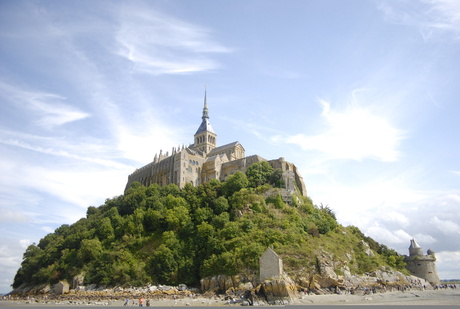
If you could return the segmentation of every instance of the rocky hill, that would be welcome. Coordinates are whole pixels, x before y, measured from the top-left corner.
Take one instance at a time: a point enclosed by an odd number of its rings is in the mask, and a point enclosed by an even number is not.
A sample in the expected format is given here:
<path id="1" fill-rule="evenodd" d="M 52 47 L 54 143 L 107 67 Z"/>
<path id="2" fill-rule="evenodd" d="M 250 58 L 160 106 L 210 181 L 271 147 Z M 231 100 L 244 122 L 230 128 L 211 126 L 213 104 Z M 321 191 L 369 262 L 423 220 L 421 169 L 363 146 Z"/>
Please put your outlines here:
<path id="1" fill-rule="evenodd" d="M 154 184 L 146 187 L 134 182 L 124 195 L 109 199 L 101 206 L 88 208 L 86 217 L 70 225 L 63 225 L 26 249 L 22 264 L 14 279 L 12 294 L 37 293 L 58 282 L 67 282 L 71 289 L 81 286 L 117 287 L 184 284 L 206 291 L 225 293 L 230 288 L 252 289 L 261 288 L 258 275 L 259 269 L 259 257 L 269 247 L 276 251 L 283 260 L 285 277 L 278 280 L 293 282 L 292 290 L 306 289 L 316 291 L 327 288 L 346 288 L 355 281 L 354 285 L 365 284 L 356 276 L 374 274 L 372 283 L 405 284 L 411 280 L 406 274 L 403 258 L 394 251 L 364 235 L 357 227 L 340 225 L 329 207 L 317 206 L 307 197 L 295 193 L 286 200 L 286 193 L 279 178 L 280 173 L 261 162 L 248 168 L 246 174 L 239 172 L 231 176 L 224 182 L 214 180 L 196 187 L 188 185 L 181 189 L 174 185 L 162 187 Z"/>

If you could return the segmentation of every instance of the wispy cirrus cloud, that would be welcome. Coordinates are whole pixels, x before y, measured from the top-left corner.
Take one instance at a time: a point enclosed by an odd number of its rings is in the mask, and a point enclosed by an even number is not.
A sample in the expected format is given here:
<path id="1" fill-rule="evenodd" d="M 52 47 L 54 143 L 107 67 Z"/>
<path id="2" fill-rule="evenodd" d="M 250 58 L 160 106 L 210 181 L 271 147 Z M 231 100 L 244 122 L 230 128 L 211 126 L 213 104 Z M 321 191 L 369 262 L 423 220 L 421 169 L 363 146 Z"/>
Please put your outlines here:
<path id="1" fill-rule="evenodd" d="M 12 131 L 0 128 L 0 144 L 16 147 L 37 152 L 42 154 L 55 156 L 73 160 L 87 162 L 102 166 L 121 169 L 130 167 L 111 158 L 113 150 L 108 144 L 104 144 L 98 140 L 94 140 L 91 142 L 79 141 L 69 141 L 58 138 L 42 136 Z"/>
<path id="2" fill-rule="evenodd" d="M 0 81 L 0 96 L 4 97 L 8 102 L 22 110 L 27 110 L 37 115 L 35 123 L 40 126 L 49 129 L 89 117 L 90 115 L 69 104 L 63 103 L 67 98 L 56 94 L 39 91 L 26 90 Z"/>
<path id="3" fill-rule="evenodd" d="M 420 1 L 388 1 L 382 2 L 379 6 L 383 13 L 385 18 L 390 22 L 399 24 L 403 24 L 411 26 L 418 27 L 425 42 L 430 39 L 434 33 L 445 33 L 453 36 L 457 39 L 460 39 L 460 2 L 456 0 L 422 0 Z"/>
<path id="4" fill-rule="evenodd" d="M 134 68 L 138 71 L 155 75 L 195 72 L 204 71 L 218 68 L 220 64 L 209 56 L 210 54 L 230 52 L 232 50 L 213 40 L 208 29 L 171 17 L 149 9 L 143 9 L 136 7 L 128 7 L 122 14 L 120 28 L 116 35 L 116 40 L 119 45 L 118 54 L 134 64 Z"/>

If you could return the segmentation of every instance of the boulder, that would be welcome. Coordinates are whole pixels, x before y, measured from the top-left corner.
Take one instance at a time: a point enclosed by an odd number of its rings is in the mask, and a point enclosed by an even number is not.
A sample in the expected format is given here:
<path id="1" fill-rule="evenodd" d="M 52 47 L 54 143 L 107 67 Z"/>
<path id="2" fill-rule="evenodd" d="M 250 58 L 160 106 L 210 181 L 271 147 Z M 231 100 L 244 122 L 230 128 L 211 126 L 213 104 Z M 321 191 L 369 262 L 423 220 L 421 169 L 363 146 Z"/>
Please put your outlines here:
<path id="1" fill-rule="evenodd" d="M 204 278 L 200 280 L 202 292 L 213 292 L 231 294 L 238 294 L 242 293 L 247 290 L 253 288 L 253 284 L 249 278 L 243 275 L 230 276 L 222 275 Z"/>
<path id="2" fill-rule="evenodd" d="M 363 240 L 361 240 L 361 244 L 359 245 L 361 245 L 363 249 L 365 254 L 368 256 L 374 257 L 375 255 L 375 254 L 371 249 L 368 243 Z"/>
<path id="3" fill-rule="evenodd" d="M 271 278 L 266 280 L 260 284 L 256 290 L 256 292 L 259 296 L 263 298 L 269 303 L 273 303 L 280 299 L 289 301 L 294 299 L 298 297 L 297 290 L 297 286 L 293 280 L 289 277 L 285 275 L 280 276 Z"/>

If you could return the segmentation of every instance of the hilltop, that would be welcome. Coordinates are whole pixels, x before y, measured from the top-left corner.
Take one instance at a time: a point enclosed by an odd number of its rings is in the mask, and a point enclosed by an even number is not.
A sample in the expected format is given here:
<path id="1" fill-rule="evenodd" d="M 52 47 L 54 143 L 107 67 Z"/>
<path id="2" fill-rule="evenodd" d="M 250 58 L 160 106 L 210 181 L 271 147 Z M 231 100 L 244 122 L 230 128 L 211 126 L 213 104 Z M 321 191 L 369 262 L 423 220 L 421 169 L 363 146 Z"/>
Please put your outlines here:
<path id="1" fill-rule="evenodd" d="M 94 285 L 107 287 L 124 286 L 145 286 L 149 284 L 187 285 L 198 288 L 202 279 L 220 275 L 237 276 L 256 285 L 260 255 L 270 246 L 283 258 L 285 274 L 297 280 L 311 281 L 321 272 L 322 263 L 331 264 L 336 275 L 360 275 L 386 267 L 405 272 L 403 258 L 395 251 L 365 236 L 357 227 L 340 225 L 329 207 L 314 205 L 310 198 L 298 193 L 292 194 L 290 200 L 283 199 L 281 173 L 266 162 L 259 162 L 250 166 L 245 173 L 237 172 L 222 182 L 215 179 L 195 187 L 188 184 L 182 189 L 172 183 L 161 188 L 157 183 L 146 187 L 137 182 L 132 183 L 123 195 L 108 199 L 100 207 L 88 207 L 86 217 L 70 225 L 63 225 L 27 248 L 20 268 L 15 276 L 13 286 L 16 292 L 24 292 L 29 287 L 66 281 L 73 285 Z"/>

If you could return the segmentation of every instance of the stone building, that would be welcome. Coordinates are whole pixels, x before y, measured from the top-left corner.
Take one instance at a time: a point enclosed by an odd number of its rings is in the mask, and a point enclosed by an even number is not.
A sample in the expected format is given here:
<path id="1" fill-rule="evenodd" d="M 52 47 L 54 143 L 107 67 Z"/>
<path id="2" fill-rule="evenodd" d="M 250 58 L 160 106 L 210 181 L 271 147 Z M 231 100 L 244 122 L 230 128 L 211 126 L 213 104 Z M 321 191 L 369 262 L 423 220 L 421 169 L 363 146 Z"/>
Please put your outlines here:
<path id="1" fill-rule="evenodd" d="M 440 280 L 437 273 L 435 262 L 436 261 L 435 252 L 430 249 L 427 250 L 427 255 L 423 255 L 422 248 L 413 238 L 410 243 L 409 252 L 409 256 L 404 255 L 404 260 L 406 263 L 406 267 L 410 272 L 414 276 L 425 279 L 432 285 L 436 285 L 440 284 Z"/>
<path id="2" fill-rule="evenodd" d="M 283 262 L 281 258 L 273 249 L 267 248 L 265 252 L 260 256 L 259 261 L 260 272 L 259 276 L 260 282 L 262 282 L 269 278 L 282 276 L 283 272 Z"/>
<path id="3" fill-rule="evenodd" d="M 59 281 L 59 282 L 55 284 L 54 289 L 54 293 L 58 295 L 60 295 L 64 294 L 69 293 L 69 284 L 67 282 L 63 281 Z"/>
<path id="4" fill-rule="evenodd" d="M 186 147 L 184 146 L 172 149 L 171 154 L 161 152 L 155 155 L 152 162 L 136 170 L 129 176 L 125 190 L 127 190 L 133 182 L 137 181 L 146 186 L 156 183 L 162 186 L 170 184 L 175 184 L 182 188 L 188 183 L 197 186 L 213 179 L 224 180 L 230 175 L 239 171 L 245 172 L 248 167 L 254 163 L 268 160 L 257 155 L 245 156 L 245 148 L 237 141 L 221 146 L 217 146 L 217 136 L 210 122 L 206 94 L 205 92 L 201 124 L 194 135 L 194 143 Z M 298 190 L 302 195 L 306 196 L 306 189 L 303 180 L 294 164 L 287 162 L 282 158 L 267 161 L 274 167 L 282 170 L 282 176 L 283 180 L 286 185 L 286 193 L 291 194 Z"/>

